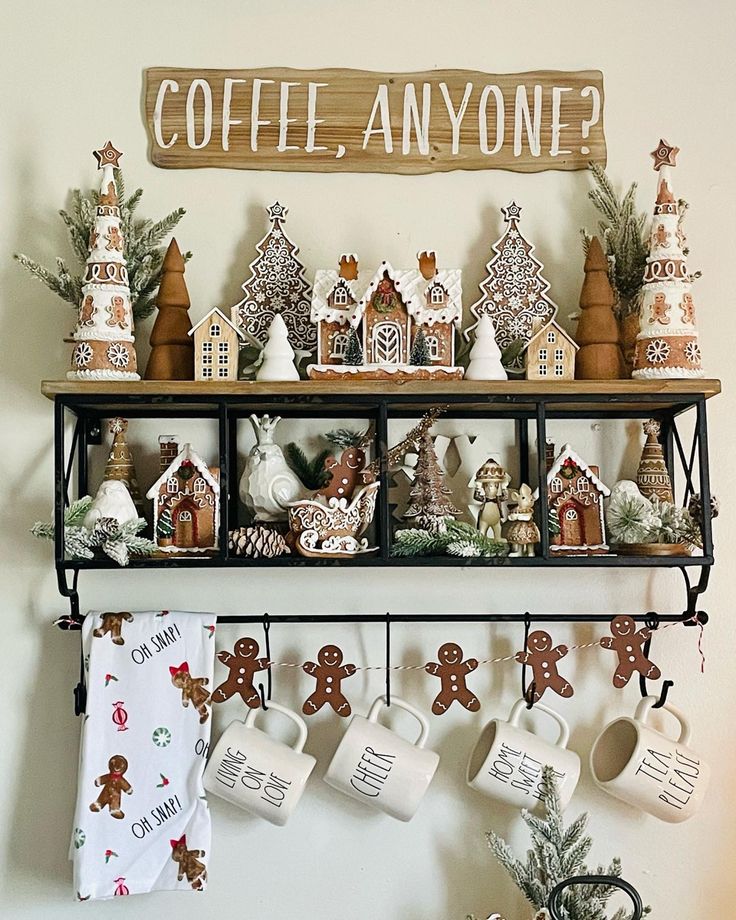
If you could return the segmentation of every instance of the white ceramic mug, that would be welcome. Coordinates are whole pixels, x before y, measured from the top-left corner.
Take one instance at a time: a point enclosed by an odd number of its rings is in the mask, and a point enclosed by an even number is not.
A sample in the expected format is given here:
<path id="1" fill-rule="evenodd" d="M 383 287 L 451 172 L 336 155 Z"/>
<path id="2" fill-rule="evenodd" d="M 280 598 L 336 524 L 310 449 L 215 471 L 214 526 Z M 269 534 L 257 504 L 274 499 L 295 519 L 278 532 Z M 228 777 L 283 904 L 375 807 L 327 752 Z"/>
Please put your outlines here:
<path id="1" fill-rule="evenodd" d="M 429 732 L 429 725 L 424 715 L 408 703 L 392 695 L 390 704 L 411 714 L 420 724 L 420 733 L 416 742 L 411 743 L 378 722 L 378 716 L 387 703 L 385 697 L 379 697 L 373 704 L 367 717 L 357 716 L 353 717 L 335 753 L 325 776 L 325 781 L 333 787 L 357 800 L 372 806 L 401 821 L 409 821 L 415 813 L 436 771 L 440 756 L 435 752 L 424 748 Z"/>
<path id="2" fill-rule="evenodd" d="M 253 724 L 261 709 L 251 709 L 244 721 L 233 721 L 224 731 L 208 762 L 204 775 L 204 786 L 210 792 L 274 824 L 284 826 L 298 804 L 316 762 L 314 757 L 302 752 L 307 736 L 307 726 L 300 716 L 274 701 L 268 701 L 268 712 L 275 711 L 284 715 L 296 724 L 298 731 L 297 743 L 290 746 L 273 738 Z"/>
<path id="3" fill-rule="evenodd" d="M 531 809 L 540 804 L 544 787 L 542 773 L 544 766 L 549 765 L 555 771 L 562 808 L 568 804 L 578 783 L 580 772 L 580 759 L 576 753 L 567 749 L 570 728 L 564 718 L 555 711 L 540 703 L 534 704 L 534 709 L 551 717 L 559 726 L 559 734 L 555 743 L 551 744 L 533 733 L 519 727 L 520 718 L 527 708 L 526 700 L 520 699 L 513 706 L 508 721 L 495 719 L 486 725 L 469 759 L 467 771 L 467 784 L 480 792 L 513 806 Z"/>
<path id="4" fill-rule="evenodd" d="M 689 746 L 690 732 L 689 723 L 681 712 L 666 703 L 662 708 L 673 715 L 680 723 L 680 733 L 677 740 L 671 739 L 647 725 L 647 721 L 656 698 L 647 696 L 639 704 L 633 718 L 626 717 L 618 718 L 607 725 L 594 743 L 590 756 L 590 765 L 594 780 L 599 787 L 613 796 L 666 822 L 679 823 L 691 817 L 699 808 L 710 777 L 710 769 Z"/>

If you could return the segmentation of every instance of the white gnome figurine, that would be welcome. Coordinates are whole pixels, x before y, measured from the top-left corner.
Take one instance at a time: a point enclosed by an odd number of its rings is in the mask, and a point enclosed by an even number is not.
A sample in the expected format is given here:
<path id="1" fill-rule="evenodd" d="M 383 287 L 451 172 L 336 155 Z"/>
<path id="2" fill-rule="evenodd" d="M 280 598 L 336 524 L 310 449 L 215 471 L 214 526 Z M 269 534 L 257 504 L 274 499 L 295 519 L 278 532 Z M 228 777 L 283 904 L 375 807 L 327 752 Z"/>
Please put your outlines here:
<path id="1" fill-rule="evenodd" d="M 121 526 L 128 522 L 138 520 L 139 516 L 132 498 L 125 484 L 118 480 L 110 480 L 102 482 L 83 521 L 83 526 L 91 531 L 99 520 L 105 518 L 115 519 Z"/>
<path id="2" fill-rule="evenodd" d="M 475 328 L 475 341 L 470 352 L 470 362 L 465 374 L 465 379 L 476 380 L 507 380 L 507 374 L 502 364 L 501 357 L 501 352 L 495 338 L 495 330 L 491 318 L 486 314 L 482 314 Z"/>
<path id="3" fill-rule="evenodd" d="M 288 519 L 288 508 L 290 503 L 305 497 L 308 493 L 297 476 L 288 465 L 280 446 L 273 442 L 274 430 L 281 419 L 277 416 L 273 418 L 266 414 L 258 418 L 254 413 L 250 418 L 258 441 L 249 454 L 239 485 L 240 498 L 253 515 L 255 521 L 282 521 Z"/>
<path id="4" fill-rule="evenodd" d="M 281 314 L 277 313 L 272 320 L 267 335 L 267 341 L 263 350 L 263 360 L 256 374 L 256 380 L 261 381 L 296 381 L 300 379 L 299 373 L 294 363 L 295 353 L 288 340 L 288 331 L 284 320 Z"/>

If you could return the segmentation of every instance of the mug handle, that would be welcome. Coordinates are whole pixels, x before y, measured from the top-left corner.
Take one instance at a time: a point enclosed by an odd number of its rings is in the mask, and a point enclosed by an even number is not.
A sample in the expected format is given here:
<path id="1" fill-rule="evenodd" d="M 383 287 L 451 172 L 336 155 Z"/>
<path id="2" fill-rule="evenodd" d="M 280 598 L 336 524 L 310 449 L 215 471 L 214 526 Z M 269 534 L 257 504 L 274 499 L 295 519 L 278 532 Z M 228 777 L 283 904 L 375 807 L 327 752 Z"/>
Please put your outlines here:
<path id="1" fill-rule="evenodd" d="M 557 724 L 560 730 L 559 736 L 555 744 L 562 748 L 566 748 L 569 741 L 570 731 L 568 723 L 560 714 L 541 703 L 538 702 L 534 704 L 534 711 L 539 711 L 543 712 L 552 718 Z M 522 698 L 515 703 L 512 709 L 508 722 L 514 727 L 518 727 L 521 714 L 527 710 L 527 702 Z"/>
<path id="2" fill-rule="evenodd" d="M 291 710 L 272 700 L 268 701 L 268 710 L 274 710 L 282 714 L 291 720 L 297 727 L 299 733 L 296 743 L 292 745 L 292 749 L 297 753 L 301 753 L 306 742 L 308 733 L 306 724 L 300 716 Z M 244 721 L 246 727 L 253 727 L 258 714 L 263 711 L 260 706 L 259 708 L 250 709 Z"/>
<path id="3" fill-rule="evenodd" d="M 667 711 L 675 717 L 680 724 L 680 734 L 677 743 L 685 745 L 689 744 L 691 733 L 690 723 L 681 711 L 668 703 L 664 703 L 661 708 Z M 648 717 L 657 698 L 652 696 L 647 696 L 641 700 L 635 711 L 634 720 L 646 725 Z"/>
<path id="4" fill-rule="evenodd" d="M 397 697 L 392 694 L 390 705 L 404 710 L 412 715 L 420 724 L 421 728 L 419 736 L 416 742 L 414 743 L 416 747 L 423 748 L 426 743 L 429 732 L 429 724 L 423 713 L 407 702 Z M 373 703 L 367 717 L 368 721 L 376 723 L 380 712 L 383 708 L 389 706 L 385 696 L 380 696 Z"/>

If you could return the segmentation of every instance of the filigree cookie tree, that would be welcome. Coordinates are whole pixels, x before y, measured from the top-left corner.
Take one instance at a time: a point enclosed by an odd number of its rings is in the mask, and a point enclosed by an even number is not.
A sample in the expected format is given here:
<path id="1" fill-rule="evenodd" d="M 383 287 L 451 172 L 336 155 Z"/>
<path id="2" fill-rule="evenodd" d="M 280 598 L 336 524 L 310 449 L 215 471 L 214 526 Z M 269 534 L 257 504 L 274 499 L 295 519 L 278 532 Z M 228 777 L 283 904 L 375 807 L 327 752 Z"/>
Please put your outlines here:
<path id="1" fill-rule="evenodd" d="M 556 315 L 557 306 L 548 295 L 550 284 L 542 275 L 543 265 L 534 255 L 534 246 L 522 236 L 518 228 L 522 208 L 513 202 L 501 211 L 508 226 L 503 235 L 493 246 L 494 257 L 486 264 L 487 276 L 480 284 L 481 297 L 469 308 L 477 321 L 463 332 L 466 339 L 483 315 L 489 316 L 494 326 L 496 343 L 505 354 L 505 364 L 511 371 L 520 372 L 524 364 L 523 348 L 528 344 L 535 328 L 543 326 Z M 520 342 L 522 348 L 511 349 Z"/>
<path id="2" fill-rule="evenodd" d="M 283 228 L 289 208 L 276 201 L 267 210 L 272 226 L 266 235 L 257 245 L 258 256 L 249 264 L 250 274 L 242 284 L 244 296 L 232 309 L 232 321 L 247 335 L 263 346 L 266 342 L 268 330 L 275 316 L 280 313 L 286 325 L 290 344 L 300 358 L 316 348 L 317 338 L 316 327 L 310 322 L 311 298 L 311 287 L 305 276 L 305 266 L 298 258 L 299 248 L 286 234 Z"/>
<path id="3" fill-rule="evenodd" d="M 134 216 L 144 191 L 140 187 L 127 198 L 123 174 L 121 168 L 114 168 L 113 172 L 118 195 L 122 234 L 124 238 L 131 306 L 135 321 L 143 320 L 153 312 L 166 248 L 161 244 L 177 225 L 186 212 L 184 208 L 178 208 L 159 221 Z M 56 273 L 24 254 L 18 253 L 13 257 L 63 300 L 77 309 L 82 299 L 83 271 L 89 252 L 89 241 L 94 228 L 99 193 L 97 189 L 86 192 L 76 189 L 71 192 L 71 206 L 69 210 L 61 209 L 59 213 L 67 229 L 71 246 L 78 264 L 76 268 L 59 256 L 56 260 Z M 192 256 L 188 251 L 183 257 L 185 262 Z"/>

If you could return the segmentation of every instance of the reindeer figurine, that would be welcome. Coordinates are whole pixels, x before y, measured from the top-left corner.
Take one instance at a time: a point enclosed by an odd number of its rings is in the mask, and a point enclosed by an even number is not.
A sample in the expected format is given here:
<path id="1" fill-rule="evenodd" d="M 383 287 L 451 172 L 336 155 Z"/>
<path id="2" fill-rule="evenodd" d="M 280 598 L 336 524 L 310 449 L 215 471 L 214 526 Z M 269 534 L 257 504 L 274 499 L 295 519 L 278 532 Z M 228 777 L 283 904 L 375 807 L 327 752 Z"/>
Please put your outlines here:
<path id="1" fill-rule="evenodd" d="M 478 516 L 477 528 L 483 536 L 489 536 L 498 541 L 506 542 L 501 532 L 501 525 L 506 519 L 506 500 L 508 496 L 508 486 L 512 478 L 499 463 L 490 457 L 479 469 L 476 474 L 474 486 L 474 499 L 482 503 Z"/>
<path id="2" fill-rule="evenodd" d="M 535 544 L 540 541 L 540 532 L 533 519 L 535 502 L 530 485 L 522 484 L 519 490 L 511 490 L 509 494 L 509 500 L 513 507 L 508 514 L 509 525 L 506 532 L 506 537 L 511 546 L 510 556 L 515 557 L 525 556 L 532 558 L 535 554 Z"/>

